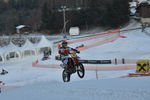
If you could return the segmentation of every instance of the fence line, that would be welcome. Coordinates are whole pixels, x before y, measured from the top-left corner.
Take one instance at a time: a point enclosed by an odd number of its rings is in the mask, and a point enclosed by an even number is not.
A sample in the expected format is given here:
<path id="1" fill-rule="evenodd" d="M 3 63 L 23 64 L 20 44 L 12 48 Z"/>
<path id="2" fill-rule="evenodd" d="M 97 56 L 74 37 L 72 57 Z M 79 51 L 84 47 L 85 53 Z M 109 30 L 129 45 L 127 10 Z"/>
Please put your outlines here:
<path id="1" fill-rule="evenodd" d="M 123 65 L 115 66 L 109 65 L 111 66 L 100 67 L 102 66 L 95 66 L 97 67 L 93 66 L 85 66 L 85 70 L 92 71 L 117 71 L 130 70 L 136 70 L 136 65 Z M 33 63 L 32 62 L 32 67 L 43 68 L 51 68 L 60 69 L 62 68 L 58 65 L 54 64 L 48 65 L 44 65 Z"/>
<path id="2" fill-rule="evenodd" d="M 119 36 L 118 36 L 116 37 L 115 37 L 103 40 L 104 41 L 99 41 L 90 45 L 85 46 L 77 49 L 77 50 L 81 51 L 91 48 L 101 45 L 105 44 L 106 43 L 112 42 L 119 38 Z"/>
<path id="3" fill-rule="evenodd" d="M 107 32 L 98 34 L 91 36 L 81 39 L 72 41 L 68 41 L 68 44 L 78 43 L 79 42 L 83 42 L 89 40 L 100 38 L 111 35 L 112 34 L 120 33 L 120 30 L 115 30 L 113 31 Z"/>

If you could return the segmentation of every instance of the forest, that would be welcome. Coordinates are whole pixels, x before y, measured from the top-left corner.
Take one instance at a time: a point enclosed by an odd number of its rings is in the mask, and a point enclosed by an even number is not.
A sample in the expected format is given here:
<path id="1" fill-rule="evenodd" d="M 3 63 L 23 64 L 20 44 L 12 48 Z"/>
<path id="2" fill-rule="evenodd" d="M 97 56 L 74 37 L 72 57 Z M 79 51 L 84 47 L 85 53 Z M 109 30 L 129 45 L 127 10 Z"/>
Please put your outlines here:
<path id="1" fill-rule="evenodd" d="M 67 31 L 68 31 L 70 27 L 77 26 L 82 30 L 92 27 L 102 27 L 117 28 L 123 25 L 128 22 L 130 17 L 129 4 L 129 0 L 0 0 L 0 35 L 5 34 L 13 34 L 17 31 L 15 31 L 16 26 L 20 25 L 24 25 L 29 26 L 33 28 L 34 32 L 41 32 L 50 34 L 59 33 L 62 31 L 64 23 L 63 16 L 63 11 L 62 6 L 66 6 L 65 12 L 67 24 L 66 25 Z"/>

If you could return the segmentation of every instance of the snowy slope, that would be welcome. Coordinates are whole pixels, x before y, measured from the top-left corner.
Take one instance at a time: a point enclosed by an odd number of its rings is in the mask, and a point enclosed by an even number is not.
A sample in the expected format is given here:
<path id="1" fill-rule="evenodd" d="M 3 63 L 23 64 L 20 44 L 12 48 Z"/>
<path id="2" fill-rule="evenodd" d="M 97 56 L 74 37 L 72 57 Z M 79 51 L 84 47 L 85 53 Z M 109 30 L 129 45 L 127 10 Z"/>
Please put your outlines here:
<path id="1" fill-rule="evenodd" d="M 4 63 L 0 65 L 9 72 L 7 75 L 0 76 L 1 80 L 5 82 L 5 87 L 2 88 L 2 92 L 0 95 L 1 100 L 11 100 L 9 99 L 18 100 L 50 100 L 77 100 L 75 99 L 84 100 L 140 100 L 150 100 L 150 89 L 149 85 L 150 81 L 150 77 L 122 78 L 120 76 L 125 76 L 129 73 L 135 72 L 135 70 L 119 71 L 104 71 L 98 72 L 98 80 L 96 79 L 96 75 L 95 71 L 86 71 L 84 79 L 80 79 L 77 74 L 73 74 L 71 78 L 71 82 L 65 84 L 62 80 L 62 73 L 63 69 L 36 68 L 32 68 L 32 62 L 38 59 L 40 64 L 56 64 L 58 65 L 62 62 L 54 60 L 54 55 L 50 59 L 46 61 L 41 61 L 41 56 L 39 57 L 34 57 L 21 60 L 16 62 Z M 84 59 L 104 59 L 125 58 L 140 59 L 144 58 L 150 59 L 150 47 L 149 45 L 150 41 L 150 37 L 146 34 L 140 30 L 135 30 L 131 31 L 125 32 L 121 35 L 127 36 L 127 38 L 120 38 L 115 41 L 85 50 L 80 53 L 79 56 Z M 84 43 L 83 42 L 75 44 L 70 45 L 74 47 Z M 146 31 L 150 33 L 150 29 L 147 28 Z M 93 44 L 96 40 L 90 40 Z M 90 43 L 84 42 L 85 45 Z M 129 27 L 136 27 L 134 25 Z M 99 64 L 94 66 L 100 66 Z"/>
<path id="2" fill-rule="evenodd" d="M 149 97 L 150 92 L 149 85 L 150 81 L 149 77 L 146 77 L 142 78 L 127 78 L 117 79 L 119 78 L 111 79 L 91 80 L 83 81 L 79 81 L 75 82 L 65 83 L 54 81 L 50 82 L 38 83 L 15 89 L 2 93 L 0 97 L 3 99 L 1 100 L 10 100 L 10 98 L 14 100 L 59 100 L 149 100 L 150 95 Z"/>

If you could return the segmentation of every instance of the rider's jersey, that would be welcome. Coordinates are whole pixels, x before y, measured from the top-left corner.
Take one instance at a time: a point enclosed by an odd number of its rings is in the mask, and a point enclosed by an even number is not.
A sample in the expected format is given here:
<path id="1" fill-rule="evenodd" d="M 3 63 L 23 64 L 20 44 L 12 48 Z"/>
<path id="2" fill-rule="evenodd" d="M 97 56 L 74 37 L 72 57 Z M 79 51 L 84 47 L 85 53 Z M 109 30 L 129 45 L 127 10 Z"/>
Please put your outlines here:
<path id="1" fill-rule="evenodd" d="M 65 59 L 64 58 L 69 56 L 69 51 L 73 49 L 69 47 L 63 48 L 62 46 L 59 50 L 59 53 L 61 57 L 61 59 Z"/>
<path id="2" fill-rule="evenodd" d="M 4 84 L 1 80 L 0 83 L 0 88 L 4 86 Z"/>

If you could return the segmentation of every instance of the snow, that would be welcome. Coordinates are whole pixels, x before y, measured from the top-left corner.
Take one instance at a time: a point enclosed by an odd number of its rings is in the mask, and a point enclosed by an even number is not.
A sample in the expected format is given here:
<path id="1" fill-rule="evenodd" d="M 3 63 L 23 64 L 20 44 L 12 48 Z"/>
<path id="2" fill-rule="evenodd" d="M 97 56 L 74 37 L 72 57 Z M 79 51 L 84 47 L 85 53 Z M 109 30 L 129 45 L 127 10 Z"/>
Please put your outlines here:
<path id="1" fill-rule="evenodd" d="M 15 28 L 20 29 L 26 26 L 24 25 L 20 25 Z"/>
<path id="2" fill-rule="evenodd" d="M 9 99 L 6 97 L 13 97 L 10 99 L 21 100 L 19 99 L 24 100 L 28 99 L 33 100 L 45 100 L 49 99 L 56 100 L 98 100 L 149 100 L 149 96 L 150 90 L 146 87 L 149 87 L 149 78 L 134 78 L 130 79 L 115 79 L 103 80 L 103 79 L 98 81 L 94 80 L 87 80 L 83 82 L 82 81 L 66 83 L 61 83 L 56 81 L 50 82 L 39 83 L 37 84 L 26 86 L 24 88 L 20 88 L 13 90 L 7 92 L 2 94 L 3 99 L 5 100 Z M 139 84 L 134 84 L 137 82 Z"/>
<path id="3" fill-rule="evenodd" d="M 149 4 L 149 0 L 138 0 L 139 4 L 142 3 L 148 2 Z"/>
<path id="4" fill-rule="evenodd" d="M 130 8 L 130 11 L 132 15 L 135 15 L 136 11 L 136 9 L 134 8 Z"/>
<path id="5" fill-rule="evenodd" d="M 6 69 L 9 73 L 0 77 L 0 79 L 5 83 L 5 87 L 2 87 L 2 92 L 0 95 L 1 100 L 11 100 L 9 99 L 18 100 L 75 100 L 131 100 L 150 100 L 150 89 L 149 85 L 150 81 L 150 77 L 136 77 L 132 78 L 126 77 L 122 78 L 122 76 L 126 76 L 130 73 L 135 73 L 135 70 L 115 71 L 101 71 L 97 72 L 98 76 L 97 80 L 95 71 L 85 71 L 85 77 L 81 80 L 75 73 L 71 77 L 71 81 L 68 83 L 64 83 L 62 79 L 62 73 L 63 69 L 59 69 L 41 68 L 32 67 L 32 63 L 38 59 L 39 63 L 47 65 L 50 64 L 56 64 L 58 65 L 62 62 L 54 60 L 57 53 L 54 54 L 56 55 L 52 55 L 50 60 L 45 61 L 41 61 L 41 56 L 36 57 L 32 57 L 13 62 L 0 63 L 1 68 Z M 146 34 L 140 30 L 135 30 L 123 32 L 120 34 L 128 38 L 119 38 L 115 41 L 111 42 L 91 48 L 81 52 L 79 55 L 82 59 L 105 59 L 103 60 L 110 59 L 118 58 L 143 59 L 150 59 L 150 47 L 149 45 L 150 41 L 150 37 L 148 34 L 150 33 L 150 29 L 148 27 L 145 31 L 148 33 Z M 75 47 L 81 44 L 88 45 L 101 40 L 97 38 L 89 41 L 72 44 L 69 46 Z M 140 26 L 138 23 L 130 22 L 132 23 L 124 28 L 125 29 L 138 27 Z M 96 65 L 90 64 L 93 66 L 118 66 L 116 65 Z M 56 53 L 58 49 L 54 49 Z M 89 65 L 84 64 L 85 67 Z"/>

